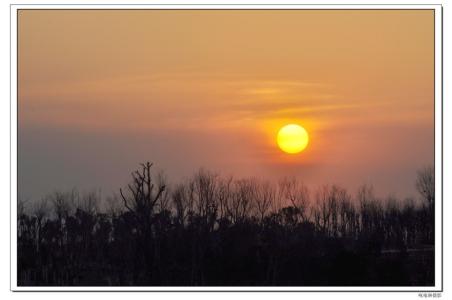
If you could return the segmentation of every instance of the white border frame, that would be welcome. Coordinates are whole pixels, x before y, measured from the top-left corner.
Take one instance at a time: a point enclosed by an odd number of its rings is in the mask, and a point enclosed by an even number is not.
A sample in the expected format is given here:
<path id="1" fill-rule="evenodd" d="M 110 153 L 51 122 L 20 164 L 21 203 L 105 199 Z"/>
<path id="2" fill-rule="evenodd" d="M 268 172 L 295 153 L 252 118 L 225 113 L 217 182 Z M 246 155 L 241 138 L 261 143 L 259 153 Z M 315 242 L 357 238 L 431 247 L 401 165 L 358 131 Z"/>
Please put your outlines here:
<path id="1" fill-rule="evenodd" d="M 11 122 L 10 175 L 11 182 L 10 191 L 10 222 L 11 226 L 10 239 L 10 277 L 10 290 L 15 291 L 156 291 L 174 292 L 179 291 L 257 291 L 344 292 L 443 292 L 443 286 L 443 186 L 443 171 L 442 164 L 443 146 L 442 139 L 443 135 L 442 118 L 443 97 L 442 90 L 443 86 L 442 69 L 442 5 L 438 4 L 396 5 L 387 4 L 383 5 L 366 4 L 362 5 L 346 4 L 322 4 L 316 5 L 304 4 L 187 4 L 68 4 L 10 4 L 10 74 L 11 78 L 10 93 Z M 177 286 L 159 287 L 79 287 L 75 286 L 53 287 L 29 287 L 17 286 L 17 134 L 17 14 L 17 10 L 22 9 L 76 9 L 82 9 L 210 9 L 271 9 L 275 10 L 280 9 L 369 9 L 417 9 L 434 10 L 435 18 L 435 44 L 434 49 L 435 61 L 434 65 L 435 73 L 435 136 L 435 199 L 440 200 L 435 207 L 435 286 L 423 287 L 290 287 L 184 287 Z"/>

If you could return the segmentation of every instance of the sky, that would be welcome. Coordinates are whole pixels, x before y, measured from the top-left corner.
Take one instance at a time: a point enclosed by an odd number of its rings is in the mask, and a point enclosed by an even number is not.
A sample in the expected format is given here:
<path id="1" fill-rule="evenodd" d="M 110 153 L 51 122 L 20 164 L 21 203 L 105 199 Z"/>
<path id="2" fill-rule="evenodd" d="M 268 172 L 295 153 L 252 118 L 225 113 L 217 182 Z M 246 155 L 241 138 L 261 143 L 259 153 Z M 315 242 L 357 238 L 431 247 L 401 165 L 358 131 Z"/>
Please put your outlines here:
<path id="1" fill-rule="evenodd" d="M 81 190 L 100 189 L 104 195 L 116 192 L 130 181 L 130 172 L 139 167 L 139 162 L 152 161 L 156 172 L 163 171 L 171 182 L 185 179 L 201 168 L 236 177 L 255 177 L 273 180 L 286 176 L 295 176 L 313 188 L 325 184 L 338 184 L 354 192 L 361 184 L 372 184 L 378 196 L 415 197 L 416 170 L 434 163 L 434 19 L 432 10 L 55 10 L 21 10 L 18 21 L 18 174 L 19 196 L 25 199 L 38 199 L 56 190 L 68 190 L 75 187 Z M 308 131 L 310 140 L 308 147 L 300 154 L 285 154 L 277 147 L 276 138 L 279 128 L 290 123 L 300 124 Z"/>

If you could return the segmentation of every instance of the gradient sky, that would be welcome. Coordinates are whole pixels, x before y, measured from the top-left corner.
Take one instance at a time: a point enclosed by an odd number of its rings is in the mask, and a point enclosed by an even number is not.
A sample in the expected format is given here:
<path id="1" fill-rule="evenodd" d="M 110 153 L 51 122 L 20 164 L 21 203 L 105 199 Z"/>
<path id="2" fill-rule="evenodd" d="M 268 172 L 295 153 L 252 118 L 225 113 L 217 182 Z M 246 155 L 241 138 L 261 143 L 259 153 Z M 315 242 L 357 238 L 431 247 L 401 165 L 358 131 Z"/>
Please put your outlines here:
<path id="1" fill-rule="evenodd" d="M 415 196 L 414 183 L 417 169 L 434 162 L 434 61 L 433 10 L 427 10 L 174 10 L 92 10 L 21 10 L 19 14 L 18 32 L 19 112 L 19 196 L 29 199 L 37 199 L 55 190 L 101 188 L 104 194 L 115 192 L 129 181 L 130 172 L 141 162 L 150 160 L 173 181 L 187 177 L 201 167 L 240 177 L 254 176 L 273 179 L 295 175 L 311 186 L 336 183 L 354 191 L 363 183 L 373 184 L 378 195 Z M 310 133 L 310 144 L 305 151 L 297 155 L 284 154 L 276 146 L 277 129 L 288 123 L 299 123 Z"/>

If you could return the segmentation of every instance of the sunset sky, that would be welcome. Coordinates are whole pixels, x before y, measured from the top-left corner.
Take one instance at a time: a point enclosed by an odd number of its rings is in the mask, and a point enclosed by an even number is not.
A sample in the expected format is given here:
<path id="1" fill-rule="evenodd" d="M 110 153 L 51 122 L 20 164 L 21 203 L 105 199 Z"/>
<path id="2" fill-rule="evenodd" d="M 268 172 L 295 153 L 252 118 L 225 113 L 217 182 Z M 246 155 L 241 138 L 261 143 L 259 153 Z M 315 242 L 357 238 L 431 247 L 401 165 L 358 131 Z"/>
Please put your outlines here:
<path id="1" fill-rule="evenodd" d="M 346 187 L 354 194 L 358 186 L 364 183 L 373 184 L 378 195 L 416 196 L 414 185 L 417 170 L 426 165 L 433 165 L 434 149 L 434 61 L 433 10 L 108 10 L 23 10 L 19 12 L 18 43 L 19 197 L 37 199 L 55 190 L 100 188 L 104 194 L 111 194 L 129 182 L 130 173 L 140 162 L 151 161 L 174 182 L 187 177 L 201 167 L 227 175 L 275 179 L 285 176 L 297 176 L 311 187 L 334 183 Z M 309 146 L 300 154 L 286 154 L 275 145 L 278 128 L 289 123 L 299 123 L 309 132 Z"/>

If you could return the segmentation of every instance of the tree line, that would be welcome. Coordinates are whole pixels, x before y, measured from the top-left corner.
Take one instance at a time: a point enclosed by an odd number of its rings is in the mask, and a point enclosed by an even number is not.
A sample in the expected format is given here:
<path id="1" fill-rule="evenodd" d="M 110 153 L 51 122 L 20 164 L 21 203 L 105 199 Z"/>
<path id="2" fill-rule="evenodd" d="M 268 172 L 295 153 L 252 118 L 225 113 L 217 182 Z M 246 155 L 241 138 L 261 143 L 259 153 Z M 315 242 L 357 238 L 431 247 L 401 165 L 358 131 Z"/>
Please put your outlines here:
<path id="1" fill-rule="evenodd" d="M 384 200 L 376 198 L 371 186 L 362 185 L 355 195 L 336 185 L 324 185 L 312 191 L 298 178 L 284 178 L 276 182 L 254 179 L 237 179 L 226 177 L 201 169 L 184 182 L 171 186 L 163 175 L 153 176 L 151 163 L 147 162 L 131 174 L 131 183 L 103 202 L 99 192 L 80 193 L 75 190 L 67 192 L 55 192 L 39 201 L 18 203 L 18 266 L 18 286 L 98 286 L 103 285 L 170 286 L 331 286 L 434 285 L 434 168 L 429 166 L 419 171 L 415 185 L 421 201 L 417 202 L 413 199 L 400 200 L 393 197 Z"/>

